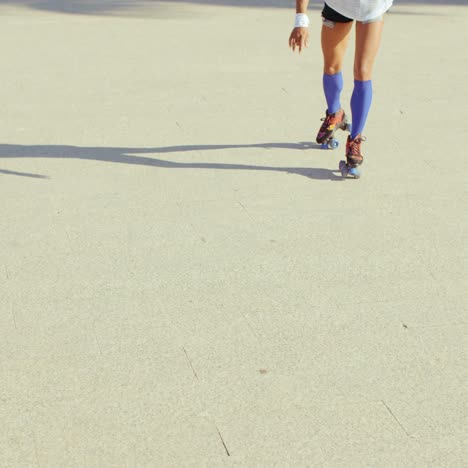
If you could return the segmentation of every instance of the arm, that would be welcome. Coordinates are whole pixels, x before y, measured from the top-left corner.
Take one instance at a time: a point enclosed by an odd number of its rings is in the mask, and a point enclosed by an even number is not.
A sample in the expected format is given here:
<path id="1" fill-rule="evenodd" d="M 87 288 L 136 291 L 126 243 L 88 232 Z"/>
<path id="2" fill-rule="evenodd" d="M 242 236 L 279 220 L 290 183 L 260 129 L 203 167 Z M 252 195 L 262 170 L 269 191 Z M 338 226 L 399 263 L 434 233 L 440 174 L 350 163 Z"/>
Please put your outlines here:
<path id="1" fill-rule="evenodd" d="M 309 0 L 296 0 L 296 13 L 301 13 L 305 14 L 307 13 L 307 9 L 309 2 Z"/>
<path id="2" fill-rule="evenodd" d="M 297 47 L 300 53 L 304 47 L 308 47 L 308 19 L 306 15 L 309 0 L 296 0 L 296 21 L 295 26 L 290 36 L 289 41 L 289 45 L 292 49 L 293 53 Z"/>

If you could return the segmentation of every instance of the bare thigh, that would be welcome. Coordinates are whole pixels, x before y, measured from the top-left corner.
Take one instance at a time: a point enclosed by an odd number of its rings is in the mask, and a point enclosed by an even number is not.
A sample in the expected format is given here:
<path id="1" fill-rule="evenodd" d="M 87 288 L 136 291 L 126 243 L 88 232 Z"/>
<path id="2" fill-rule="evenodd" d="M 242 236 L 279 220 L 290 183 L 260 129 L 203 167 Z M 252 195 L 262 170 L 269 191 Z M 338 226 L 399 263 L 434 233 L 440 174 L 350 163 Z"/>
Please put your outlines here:
<path id="1" fill-rule="evenodd" d="M 375 61 L 380 45 L 384 22 L 382 21 L 367 23 L 356 22 L 356 41 L 354 67 L 354 77 L 356 80 L 365 81 L 372 79 L 372 74 Z"/>
<path id="2" fill-rule="evenodd" d="M 331 75 L 341 72 L 343 60 L 346 50 L 353 24 L 353 22 L 346 23 L 335 23 L 334 27 L 332 28 L 322 24 L 321 40 L 324 62 L 324 73 Z"/>

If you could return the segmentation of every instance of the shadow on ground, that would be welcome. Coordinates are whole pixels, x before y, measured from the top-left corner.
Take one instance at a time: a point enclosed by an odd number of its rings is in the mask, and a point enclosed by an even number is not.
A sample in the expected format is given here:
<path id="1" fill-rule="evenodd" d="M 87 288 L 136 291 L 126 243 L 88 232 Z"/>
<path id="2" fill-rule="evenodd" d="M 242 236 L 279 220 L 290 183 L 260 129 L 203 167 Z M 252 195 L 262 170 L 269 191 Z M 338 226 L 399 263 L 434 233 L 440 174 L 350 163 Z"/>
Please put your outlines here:
<path id="1" fill-rule="evenodd" d="M 5 5 L 24 6 L 32 9 L 71 14 L 92 15 L 109 15 L 147 9 L 149 8 L 153 9 L 173 7 L 177 4 L 180 4 L 179 8 L 183 8 L 183 4 L 195 4 L 204 5 L 261 8 L 285 8 L 293 10 L 295 3 L 291 0 L 0 0 L 0 5 Z M 396 5 L 463 5 L 467 6 L 467 0 L 404 0 L 396 2 Z M 311 2 L 309 6 L 310 9 L 316 9 L 321 8 L 320 2 L 315 5 Z"/>
<path id="2" fill-rule="evenodd" d="M 202 0 L 198 1 L 190 0 L 67 0 L 0 0 L 0 5 L 7 5 L 22 6 L 38 10 L 51 11 L 61 13 L 88 15 L 107 15 L 152 9 L 150 10 L 156 11 L 177 6 L 179 9 L 184 7 L 184 4 L 193 4 L 244 7 L 293 8 L 289 0 Z"/>
<path id="3" fill-rule="evenodd" d="M 93 147 L 81 147 L 61 145 L 54 146 L 50 145 L 20 145 L 0 144 L 0 158 L 45 158 L 76 159 L 145 166 L 170 169 L 198 169 L 268 171 L 296 174 L 317 180 L 343 180 L 337 176 L 334 171 L 322 168 L 284 167 L 263 166 L 239 164 L 180 162 L 174 162 L 141 155 L 148 154 L 165 154 L 195 151 L 221 150 L 233 148 L 260 149 L 316 150 L 325 151 L 315 144 L 302 142 L 300 143 L 271 143 L 236 145 L 194 145 L 146 148 Z M 22 176 L 26 177 L 47 179 L 49 176 L 0 169 L 0 174 Z"/>

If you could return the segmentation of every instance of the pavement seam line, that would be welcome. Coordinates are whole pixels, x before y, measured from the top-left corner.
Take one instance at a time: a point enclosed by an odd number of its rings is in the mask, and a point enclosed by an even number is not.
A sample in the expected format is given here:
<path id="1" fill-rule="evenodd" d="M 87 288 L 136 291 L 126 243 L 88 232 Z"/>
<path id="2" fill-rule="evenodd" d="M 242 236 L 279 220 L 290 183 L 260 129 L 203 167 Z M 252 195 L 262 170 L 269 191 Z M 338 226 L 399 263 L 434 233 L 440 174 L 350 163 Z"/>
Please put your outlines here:
<path id="1" fill-rule="evenodd" d="M 222 443 L 227 454 L 227 456 L 231 456 L 229 451 L 222 436 L 218 427 L 216 426 L 215 426 Z"/>
<path id="2" fill-rule="evenodd" d="M 397 422 L 400 427 L 405 433 L 407 437 L 410 437 L 410 435 L 405 428 L 400 422 L 393 412 L 392 411 L 385 402 L 384 400 L 381 400 L 382 403 L 391 415 L 396 422 Z"/>
<path id="3" fill-rule="evenodd" d="M 191 361 L 185 348 L 184 347 L 182 348 L 185 354 L 189 364 L 194 374 L 194 375 L 198 382 L 199 381 L 198 376 L 193 366 L 192 361 Z"/>

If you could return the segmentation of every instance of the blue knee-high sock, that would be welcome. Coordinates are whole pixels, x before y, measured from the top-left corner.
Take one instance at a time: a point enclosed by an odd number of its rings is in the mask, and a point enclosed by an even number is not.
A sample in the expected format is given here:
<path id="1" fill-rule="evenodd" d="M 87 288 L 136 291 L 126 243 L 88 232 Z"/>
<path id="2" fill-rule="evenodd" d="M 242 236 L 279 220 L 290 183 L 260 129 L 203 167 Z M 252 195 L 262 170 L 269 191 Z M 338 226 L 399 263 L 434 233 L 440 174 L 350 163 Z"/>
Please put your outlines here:
<path id="1" fill-rule="evenodd" d="M 351 138 L 354 139 L 358 134 L 362 134 L 372 102 L 372 81 L 370 80 L 366 81 L 354 80 L 354 90 L 351 99 L 352 127 Z"/>
<path id="2" fill-rule="evenodd" d="M 336 112 L 341 108 L 340 99 L 341 92 L 343 88 L 343 80 L 342 73 L 340 72 L 333 75 L 323 74 L 323 86 L 328 108 L 328 113 L 332 114 Z"/>

